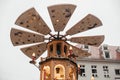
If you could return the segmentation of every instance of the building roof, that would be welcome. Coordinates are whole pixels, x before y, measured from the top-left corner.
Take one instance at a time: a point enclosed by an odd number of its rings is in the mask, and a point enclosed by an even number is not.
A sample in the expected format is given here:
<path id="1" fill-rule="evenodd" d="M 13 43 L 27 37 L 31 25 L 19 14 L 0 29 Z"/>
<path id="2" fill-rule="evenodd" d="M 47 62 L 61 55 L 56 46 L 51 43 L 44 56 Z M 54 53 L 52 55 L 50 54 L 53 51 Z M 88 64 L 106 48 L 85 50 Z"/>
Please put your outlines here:
<path id="1" fill-rule="evenodd" d="M 92 54 L 88 57 L 78 58 L 78 60 L 91 60 L 104 61 L 114 61 L 112 62 L 116 61 L 120 62 L 120 46 L 116 46 L 106 45 L 101 45 L 100 47 L 96 47 L 85 45 L 77 45 L 77 47 L 88 52 L 89 53 L 90 53 Z"/>

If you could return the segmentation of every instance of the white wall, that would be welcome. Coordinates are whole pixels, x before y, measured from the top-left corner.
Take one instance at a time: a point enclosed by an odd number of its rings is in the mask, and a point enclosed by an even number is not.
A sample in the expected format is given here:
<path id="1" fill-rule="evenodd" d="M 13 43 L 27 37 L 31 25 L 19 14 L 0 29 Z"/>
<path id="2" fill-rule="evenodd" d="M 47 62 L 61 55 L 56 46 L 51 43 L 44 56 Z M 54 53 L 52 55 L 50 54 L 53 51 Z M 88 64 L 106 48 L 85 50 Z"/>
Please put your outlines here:
<path id="1" fill-rule="evenodd" d="M 85 77 L 81 77 L 79 74 L 79 79 L 77 80 L 90 80 L 90 79 L 92 75 L 91 69 L 91 65 L 96 65 L 97 67 L 97 71 L 98 77 L 95 78 L 95 80 L 115 80 L 115 77 L 120 77 L 120 76 L 116 76 L 115 73 L 115 69 L 120 69 L 120 62 L 118 63 L 111 62 L 107 62 L 103 61 L 105 62 L 101 61 L 103 62 L 99 61 L 101 62 L 97 61 L 99 62 L 95 61 L 91 62 L 92 61 L 78 61 L 77 64 L 85 65 L 85 70 L 86 76 Z M 108 66 L 110 78 L 106 78 L 104 77 L 103 66 Z"/>

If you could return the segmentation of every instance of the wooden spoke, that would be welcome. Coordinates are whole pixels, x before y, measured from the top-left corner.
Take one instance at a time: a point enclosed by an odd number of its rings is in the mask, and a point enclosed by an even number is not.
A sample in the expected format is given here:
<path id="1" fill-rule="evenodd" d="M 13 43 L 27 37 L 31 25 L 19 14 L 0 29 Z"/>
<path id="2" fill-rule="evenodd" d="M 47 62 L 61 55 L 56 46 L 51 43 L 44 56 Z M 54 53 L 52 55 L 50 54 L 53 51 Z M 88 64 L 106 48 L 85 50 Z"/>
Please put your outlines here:
<path id="1" fill-rule="evenodd" d="M 70 39 L 71 42 L 80 43 L 81 44 L 95 46 L 99 46 L 104 40 L 104 35 L 100 35 L 96 36 L 92 36 L 80 37 L 74 37 Z"/>
<path id="2" fill-rule="evenodd" d="M 15 24 L 28 29 L 32 30 L 45 35 L 49 34 L 51 31 L 44 21 L 43 20 L 39 15 L 35 9 L 33 8 L 32 8 L 28 10 L 21 15 L 19 17 L 16 21 Z"/>
<path id="3" fill-rule="evenodd" d="M 96 17 L 90 14 L 88 14 L 88 15 L 76 24 L 70 29 L 65 33 L 68 35 L 73 35 L 84 31 L 92 29 L 98 27 L 102 25 L 101 21 Z"/>
<path id="4" fill-rule="evenodd" d="M 21 30 L 16 29 L 12 28 L 11 31 L 11 35 L 10 33 L 11 40 L 14 46 L 23 45 L 32 43 L 43 42 L 44 40 L 44 36 L 32 33 L 23 31 Z"/>
<path id="5" fill-rule="evenodd" d="M 43 44 L 34 45 L 29 47 L 21 48 L 21 51 L 30 58 L 32 59 L 32 54 L 35 53 L 35 57 L 37 57 L 34 59 L 37 59 L 46 51 L 47 47 L 46 48 L 47 44 L 48 43 L 41 43 Z"/>
<path id="6" fill-rule="evenodd" d="M 56 5 L 48 7 L 48 9 L 52 22 L 54 29 L 56 32 L 63 31 L 66 25 L 73 13 L 76 7 L 75 5 L 67 4 L 63 4 L 61 5 Z"/>

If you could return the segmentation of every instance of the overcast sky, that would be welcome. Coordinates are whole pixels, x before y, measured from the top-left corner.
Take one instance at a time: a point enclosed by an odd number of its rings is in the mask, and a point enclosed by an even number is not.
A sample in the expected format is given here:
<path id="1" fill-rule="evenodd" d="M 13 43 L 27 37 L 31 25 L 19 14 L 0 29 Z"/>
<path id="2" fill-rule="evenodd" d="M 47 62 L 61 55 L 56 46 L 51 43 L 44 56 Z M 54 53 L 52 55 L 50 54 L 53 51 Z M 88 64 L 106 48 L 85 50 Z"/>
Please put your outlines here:
<path id="1" fill-rule="evenodd" d="M 12 27 L 20 28 L 14 24 L 19 15 L 28 9 L 32 7 L 36 8 L 36 9 L 44 20 L 52 30 L 53 31 L 51 22 L 48 14 L 47 7 L 56 4 L 63 4 L 67 3 L 68 4 L 72 4 L 77 5 L 77 7 L 74 13 L 66 27 L 64 31 L 68 30 L 71 27 L 76 23 L 83 18 L 88 14 L 92 14 L 96 16 L 102 21 L 103 25 L 103 26 L 100 27 L 95 29 L 78 34 L 79 36 L 100 35 L 105 35 L 105 39 L 103 43 L 104 44 L 106 44 L 116 46 L 120 46 L 120 0 L 0 0 L 0 42 L 0 51 L 1 49 L 0 56 L 0 80 L 39 80 L 39 70 L 29 63 L 29 61 L 30 59 L 23 54 L 19 49 L 19 47 L 14 47 L 11 42 L 10 37 L 10 31 Z"/>

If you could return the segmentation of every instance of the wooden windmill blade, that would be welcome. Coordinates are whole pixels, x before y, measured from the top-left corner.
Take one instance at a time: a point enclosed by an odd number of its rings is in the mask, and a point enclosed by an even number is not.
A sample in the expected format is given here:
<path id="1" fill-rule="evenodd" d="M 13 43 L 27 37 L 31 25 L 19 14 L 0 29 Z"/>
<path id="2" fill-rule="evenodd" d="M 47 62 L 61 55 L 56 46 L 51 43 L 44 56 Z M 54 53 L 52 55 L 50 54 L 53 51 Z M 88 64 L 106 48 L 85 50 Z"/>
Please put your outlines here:
<path id="1" fill-rule="evenodd" d="M 73 42 L 86 45 L 97 46 L 98 47 L 104 40 L 104 35 L 99 35 L 95 36 L 91 36 L 79 37 L 73 37 L 69 40 L 72 42 Z"/>
<path id="2" fill-rule="evenodd" d="M 88 14 L 88 15 L 76 24 L 65 33 L 68 35 L 73 35 L 84 31 L 89 30 L 94 28 L 99 27 L 102 25 L 102 22 L 96 17 L 90 14 Z"/>
<path id="3" fill-rule="evenodd" d="M 48 9 L 51 19 L 54 29 L 56 32 L 63 31 L 66 25 L 73 13 L 76 7 L 75 5 L 67 4 L 63 4 L 61 5 L 56 5 L 48 7 Z"/>
<path id="4" fill-rule="evenodd" d="M 73 54 L 75 54 L 75 56 L 80 57 L 87 57 L 91 55 L 91 54 L 86 51 L 83 50 L 72 45 L 69 46 L 72 47 Z"/>
<path id="5" fill-rule="evenodd" d="M 35 45 L 29 47 L 21 48 L 21 51 L 30 58 L 32 59 L 32 54 L 35 53 L 35 57 L 37 57 L 34 59 L 38 59 L 40 55 L 41 56 L 46 50 L 47 48 L 47 43 L 43 43 Z"/>
<path id="6" fill-rule="evenodd" d="M 60 5 L 49 6 L 48 8 L 48 11 L 50 15 L 51 20 L 54 28 L 55 32 L 59 32 L 57 34 L 53 34 L 49 33 L 52 31 L 50 29 L 34 8 L 32 8 L 21 14 L 16 21 L 15 24 L 21 27 L 23 27 L 36 32 L 40 33 L 41 34 L 37 34 L 20 30 L 12 28 L 10 36 L 11 36 L 11 40 L 14 46 L 16 46 L 30 44 L 42 42 L 42 44 L 37 44 L 35 45 L 22 48 L 21 49 L 22 52 L 30 58 L 34 57 L 32 55 L 34 52 L 35 54 L 36 59 L 45 52 L 47 48 L 46 49 L 47 43 L 43 41 L 46 40 L 48 40 L 48 43 L 54 41 L 60 41 L 67 42 L 67 40 L 71 41 L 72 42 L 78 43 L 86 45 L 98 46 L 103 42 L 104 38 L 104 36 L 102 35 L 94 36 L 76 37 L 72 37 L 69 39 L 65 36 L 72 35 L 85 31 L 98 27 L 102 25 L 102 22 L 96 17 L 90 14 L 89 14 L 84 18 L 76 24 L 70 29 L 67 31 L 65 35 L 61 35 L 60 32 L 61 31 L 63 31 L 65 27 L 73 13 L 76 7 L 75 5 L 67 4 L 62 4 Z M 78 48 L 74 46 L 70 45 L 73 49 L 73 52 L 76 56 L 81 57 L 85 57 L 90 56 L 90 53 L 89 53 Z M 39 35 L 42 34 L 44 35 Z"/>
<path id="7" fill-rule="evenodd" d="M 40 16 L 37 11 L 33 8 L 30 9 L 26 11 L 27 12 L 22 13 L 16 21 L 15 24 L 20 26 L 31 30 L 45 35 L 49 34 L 51 31 L 47 25 Z"/>
<path id="8" fill-rule="evenodd" d="M 28 32 L 21 30 L 17 30 L 19 29 L 12 28 L 11 31 L 11 35 L 10 33 L 11 40 L 14 46 L 22 45 L 34 43 L 41 42 L 45 41 L 44 40 L 44 36 L 33 33 Z"/>

